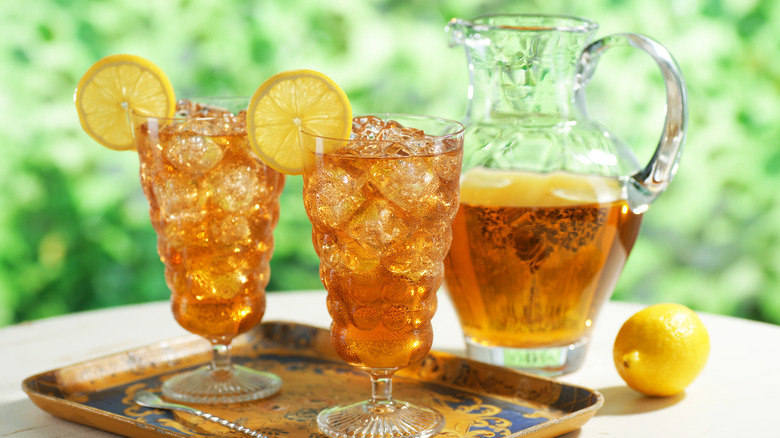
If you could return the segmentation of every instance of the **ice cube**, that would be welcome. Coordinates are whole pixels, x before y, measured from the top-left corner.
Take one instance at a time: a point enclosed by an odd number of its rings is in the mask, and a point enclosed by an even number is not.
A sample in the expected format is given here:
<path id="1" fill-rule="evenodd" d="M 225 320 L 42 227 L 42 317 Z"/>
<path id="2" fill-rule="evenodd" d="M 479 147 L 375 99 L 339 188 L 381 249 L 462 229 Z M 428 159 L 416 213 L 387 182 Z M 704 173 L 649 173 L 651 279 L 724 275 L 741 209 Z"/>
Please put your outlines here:
<path id="1" fill-rule="evenodd" d="M 187 118 L 192 113 L 196 113 L 196 103 L 193 102 L 187 99 L 178 99 L 175 113 L 175 117 L 180 118 Z"/>
<path id="2" fill-rule="evenodd" d="M 436 274 L 449 249 L 451 240 L 451 234 L 448 230 L 441 234 L 435 228 L 421 227 L 403 242 L 398 243 L 388 248 L 387 255 L 382 261 L 387 270 L 395 274 L 404 276 L 414 281 L 418 280 L 426 275 Z"/>
<path id="3" fill-rule="evenodd" d="M 313 230 L 312 237 L 314 249 L 320 260 L 320 270 L 321 272 L 338 270 L 340 265 L 340 255 L 338 243 L 335 236 L 330 228 L 319 225 L 313 221 Z"/>
<path id="4" fill-rule="evenodd" d="M 263 250 L 267 250 L 260 241 L 267 241 L 272 236 L 273 228 L 278 221 L 279 215 L 279 203 L 275 200 L 272 202 L 256 204 L 248 214 L 251 229 L 262 231 L 253 237 Z"/>
<path id="5" fill-rule="evenodd" d="M 385 124 L 383 120 L 374 116 L 364 116 L 362 117 L 354 117 L 352 125 L 352 133 L 350 138 L 355 139 L 373 140 L 379 138 L 381 132 L 384 128 Z"/>
<path id="6" fill-rule="evenodd" d="M 414 155 L 415 146 L 407 143 L 393 143 L 388 145 L 384 143 L 383 155 L 394 157 L 409 157 Z"/>
<path id="7" fill-rule="evenodd" d="M 393 156 L 405 156 L 418 155 L 417 150 L 429 141 L 424 132 L 420 129 L 404 127 L 394 120 L 383 120 L 374 116 L 353 117 L 352 133 L 350 138 L 354 140 L 374 140 L 382 142 L 353 142 L 350 146 L 356 150 L 360 150 L 363 155 L 370 156 L 386 155 Z"/>
<path id="8" fill-rule="evenodd" d="M 178 118 L 186 118 L 187 120 L 174 126 L 179 132 L 188 131 L 203 135 L 208 135 L 212 136 L 221 135 L 229 135 L 244 134 L 246 131 L 246 110 L 241 110 L 235 115 L 226 109 L 218 106 L 185 100 L 178 100 L 175 116 Z"/>
<path id="9" fill-rule="evenodd" d="M 382 133 L 382 139 L 385 140 L 402 143 L 406 143 L 415 142 L 421 140 L 425 140 L 426 137 L 424 131 L 419 129 L 403 127 L 399 125 L 386 126 Z"/>
<path id="10" fill-rule="evenodd" d="M 151 187 L 157 206 L 165 216 L 187 212 L 196 212 L 203 208 L 207 201 L 208 196 L 208 192 L 200 189 L 195 181 L 188 177 L 177 172 L 168 172 L 163 170 L 153 177 Z"/>
<path id="11" fill-rule="evenodd" d="M 342 235 L 339 239 L 340 268 L 348 270 L 353 275 L 359 275 L 365 280 L 363 276 L 368 275 L 375 278 L 376 276 L 374 271 L 379 267 L 379 259 L 373 251 L 368 250 L 362 245 L 360 241 Z"/>
<path id="12" fill-rule="evenodd" d="M 346 230 L 347 234 L 364 248 L 372 252 L 372 257 L 378 259 L 390 243 L 398 239 L 405 239 L 413 225 L 409 223 L 408 215 L 404 215 L 391 203 L 381 198 L 369 201 L 350 219 Z"/>
<path id="13" fill-rule="evenodd" d="M 252 266 L 247 263 L 245 258 L 227 251 L 218 252 L 214 253 L 210 250 L 207 251 L 196 251 L 185 259 L 187 284 L 192 294 L 201 298 L 211 297 L 229 299 L 239 294 L 246 289 L 251 277 Z"/>
<path id="14" fill-rule="evenodd" d="M 410 213 L 420 217 L 435 218 L 437 229 L 442 229 L 449 226 L 457 213 L 460 195 L 457 181 L 441 181 L 440 179 L 438 189 L 435 193 L 431 193 L 421 197 L 419 202 Z"/>
<path id="15" fill-rule="evenodd" d="M 191 105 L 188 115 L 189 118 L 226 118 L 234 115 L 231 112 L 224 108 L 214 105 L 197 102 Z"/>
<path id="16" fill-rule="evenodd" d="M 373 252 L 367 250 L 357 241 L 341 233 L 337 236 L 327 228 L 315 226 L 315 233 L 313 234 L 315 249 L 321 261 L 321 273 L 322 277 L 337 275 L 342 276 L 349 275 L 350 279 L 342 280 L 348 283 L 356 281 L 355 276 L 368 278 L 374 281 L 376 276 L 374 270 L 379 266 L 379 260 Z M 324 273 L 325 271 L 337 272 L 341 274 Z"/>
<path id="17" fill-rule="evenodd" d="M 458 152 L 442 153 L 440 152 L 435 156 L 430 159 L 431 167 L 434 173 L 444 182 L 458 182 L 461 174 L 462 150 Z M 450 151 L 457 148 L 457 145 L 451 145 L 443 144 L 435 147 L 441 151 L 442 150 Z M 445 139 L 446 144 L 449 139 Z"/>
<path id="18" fill-rule="evenodd" d="M 252 237 L 249 220 L 244 215 L 214 215 L 209 219 L 211 239 L 216 243 L 222 245 L 244 245 L 251 243 Z"/>
<path id="19" fill-rule="evenodd" d="M 354 176 L 345 169 L 337 166 L 324 166 L 319 171 L 311 175 L 307 183 L 307 193 L 306 200 L 309 205 L 309 210 L 314 219 L 330 227 L 338 227 L 353 215 L 366 200 L 362 190 L 366 180 L 364 175 Z M 316 191 L 310 189 L 316 187 Z"/>
<path id="20" fill-rule="evenodd" d="M 161 218 L 159 225 L 154 227 L 162 237 L 166 239 L 171 246 L 177 249 L 181 249 L 186 246 L 205 246 L 209 245 L 209 226 L 206 218 L 205 211 L 184 211 L 186 212 L 173 213 Z"/>
<path id="21" fill-rule="evenodd" d="M 165 149 L 163 153 L 166 159 L 175 167 L 179 170 L 197 176 L 202 175 L 215 167 L 222 159 L 224 155 L 224 151 L 222 147 L 215 142 L 212 138 L 195 134 L 192 132 L 173 134 L 167 141 L 163 142 Z"/>
<path id="22" fill-rule="evenodd" d="M 392 144 L 385 143 L 385 155 L 392 157 L 401 157 L 427 155 L 432 154 L 434 150 L 432 146 L 433 140 L 425 135 L 424 131 L 416 128 L 404 127 L 393 121 L 388 121 L 385 126 L 381 134 L 381 139 L 393 142 Z"/>
<path id="23" fill-rule="evenodd" d="M 229 163 L 226 162 L 218 166 L 208 176 L 210 183 L 213 188 L 212 202 L 218 205 L 223 211 L 234 212 L 249 210 L 255 202 L 255 199 L 261 189 L 261 185 L 258 179 L 259 174 L 259 170 L 257 166 L 250 166 L 244 163 L 234 162 Z"/>
<path id="24" fill-rule="evenodd" d="M 439 179 L 426 162 L 425 158 L 419 157 L 411 157 L 403 160 L 381 160 L 370 169 L 368 176 L 373 186 L 387 198 L 405 210 L 411 212 L 416 212 L 420 205 L 430 202 L 428 198 L 435 197 L 439 188 Z"/>
<path id="25" fill-rule="evenodd" d="M 380 156 L 384 155 L 384 143 L 375 141 L 360 141 L 347 143 L 339 152 L 344 155 L 358 156 L 363 157 Z"/>

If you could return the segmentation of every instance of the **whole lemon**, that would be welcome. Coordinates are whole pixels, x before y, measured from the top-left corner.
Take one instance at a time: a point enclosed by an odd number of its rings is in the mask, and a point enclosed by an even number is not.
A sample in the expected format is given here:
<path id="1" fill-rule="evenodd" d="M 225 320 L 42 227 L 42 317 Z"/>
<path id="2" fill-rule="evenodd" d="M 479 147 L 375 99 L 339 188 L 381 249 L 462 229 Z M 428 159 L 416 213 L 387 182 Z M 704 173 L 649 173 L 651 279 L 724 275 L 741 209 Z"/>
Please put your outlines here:
<path id="1" fill-rule="evenodd" d="M 613 350 L 613 359 L 618 372 L 628 386 L 648 396 L 670 396 L 682 392 L 702 371 L 707 361 L 710 350 L 710 344 L 708 332 L 697 315 L 689 308 L 683 305 L 663 303 L 650 306 L 634 314 L 623 324 L 616 337 Z"/>

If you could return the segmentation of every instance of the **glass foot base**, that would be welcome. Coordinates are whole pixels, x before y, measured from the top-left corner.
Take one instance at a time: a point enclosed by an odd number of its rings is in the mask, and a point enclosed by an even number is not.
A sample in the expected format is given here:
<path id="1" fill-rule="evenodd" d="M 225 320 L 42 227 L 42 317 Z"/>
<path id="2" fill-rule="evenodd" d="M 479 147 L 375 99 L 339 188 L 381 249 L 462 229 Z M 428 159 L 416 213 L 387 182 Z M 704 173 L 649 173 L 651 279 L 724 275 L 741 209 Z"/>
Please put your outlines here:
<path id="1" fill-rule="evenodd" d="M 395 401 L 388 403 L 372 403 L 365 401 L 351 405 L 332 408 L 321 411 L 318 416 L 317 420 L 320 431 L 332 438 L 396 438 L 400 437 L 419 438 L 427 438 L 436 435 L 444 426 L 444 419 L 442 415 L 428 408 L 415 406 L 401 401 Z"/>
<path id="2" fill-rule="evenodd" d="M 172 400 L 184 402 L 209 404 L 242 402 L 266 398 L 278 392 L 281 387 L 281 379 L 274 374 L 256 370 L 238 365 L 234 365 L 230 368 L 214 370 L 210 367 L 202 367 L 196 370 L 177 375 L 165 381 L 162 387 L 163 396 Z"/>
<path id="3" fill-rule="evenodd" d="M 588 345 L 587 339 L 583 339 L 575 343 L 569 345 L 532 348 L 516 348 L 489 346 L 479 343 L 467 336 L 465 339 L 467 354 L 469 358 L 483 362 L 530 372 L 545 376 L 555 376 L 572 372 L 579 368 L 584 361 Z"/>

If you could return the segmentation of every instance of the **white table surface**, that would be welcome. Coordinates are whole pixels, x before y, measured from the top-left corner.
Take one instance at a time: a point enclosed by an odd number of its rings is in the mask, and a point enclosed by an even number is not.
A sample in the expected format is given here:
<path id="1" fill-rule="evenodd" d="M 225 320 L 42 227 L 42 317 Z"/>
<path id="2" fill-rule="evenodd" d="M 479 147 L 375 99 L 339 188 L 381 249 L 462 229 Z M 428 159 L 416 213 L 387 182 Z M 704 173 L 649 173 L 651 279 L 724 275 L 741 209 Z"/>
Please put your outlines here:
<path id="1" fill-rule="evenodd" d="M 585 426 L 564 436 L 568 438 L 640 437 L 780 437 L 780 326 L 709 314 L 700 315 L 711 337 L 711 354 L 707 365 L 699 377 L 683 394 L 669 398 L 647 398 L 629 389 L 619 377 L 612 363 L 612 343 L 622 323 L 642 306 L 627 303 L 610 302 L 605 307 L 595 328 L 593 342 L 583 368 L 558 380 L 598 390 L 605 396 L 605 405 Z M 21 380 L 38 373 L 188 334 L 174 322 L 167 301 L 72 314 L 0 328 L 0 437 L 26 438 L 35 437 L 103 437 L 111 434 L 54 417 L 36 407 L 21 390 Z M 284 320 L 327 327 L 330 321 L 325 305 L 325 291 L 270 292 L 265 321 Z M 439 295 L 440 303 L 434 322 L 434 349 L 464 355 L 461 331 L 451 303 L 443 290 Z"/>

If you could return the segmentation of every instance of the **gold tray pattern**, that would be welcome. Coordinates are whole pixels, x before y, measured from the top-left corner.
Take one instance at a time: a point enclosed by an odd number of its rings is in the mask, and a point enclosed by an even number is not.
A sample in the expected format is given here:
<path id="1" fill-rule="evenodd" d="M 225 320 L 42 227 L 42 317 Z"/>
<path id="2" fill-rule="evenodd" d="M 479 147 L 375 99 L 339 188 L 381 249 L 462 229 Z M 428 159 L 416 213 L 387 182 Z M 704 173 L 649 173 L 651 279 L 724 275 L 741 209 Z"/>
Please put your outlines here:
<path id="1" fill-rule="evenodd" d="M 433 408 L 444 414 L 446 425 L 439 438 L 521 437 L 553 437 L 581 427 L 603 404 L 603 396 L 596 391 L 435 351 L 431 352 L 421 363 L 398 372 L 394 380 L 394 397 Z M 134 393 L 140 390 L 159 391 L 162 381 L 179 372 L 208 362 L 210 353 L 208 345 L 201 337 L 188 336 L 30 376 L 23 381 L 23 389 L 39 408 L 61 418 L 125 436 L 142 437 L 196 437 L 231 434 L 225 427 L 191 415 L 142 407 L 133 402 Z M 278 374 L 283 380 L 282 392 L 268 399 L 244 403 L 192 406 L 249 428 L 256 429 L 273 438 L 296 437 L 323 438 L 316 426 L 316 415 L 323 408 L 364 399 L 371 393 L 368 376 L 343 363 L 331 348 L 328 330 L 287 322 L 265 322 L 233 342 L 234 362 Z"/>

